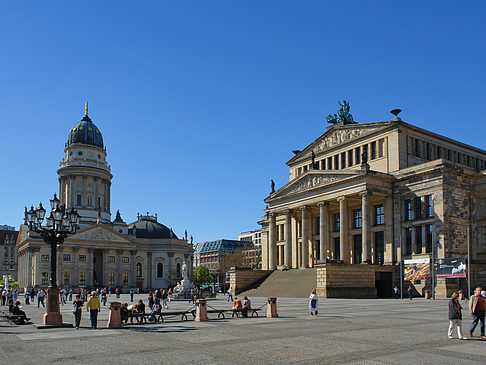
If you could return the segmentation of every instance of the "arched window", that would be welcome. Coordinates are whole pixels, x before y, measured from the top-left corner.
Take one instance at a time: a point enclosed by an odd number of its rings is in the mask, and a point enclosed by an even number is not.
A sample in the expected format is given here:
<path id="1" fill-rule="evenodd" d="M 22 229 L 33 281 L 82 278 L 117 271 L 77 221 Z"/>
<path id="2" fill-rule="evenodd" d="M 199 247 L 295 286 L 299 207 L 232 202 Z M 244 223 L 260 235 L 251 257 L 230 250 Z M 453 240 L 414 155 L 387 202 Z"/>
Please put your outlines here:
<path id="1" fill-rule="evenodd" d="M 158 278 L 162 278 L 163 276 L 163 265 L 162 263 L 158 263 L 157 266 L 157 276 Z"/>
<path id="2" fill-rule="evenodd" d="M 137 262 L 136 267 L 136 277 L 142 277 L 142 264 L 139 262 Z"/>
<path id="3" fill-rule="evenodd" d="M 181 277 L 181 264 L 179 263 L 177 263 L 176 270 L 176 277 L 179 278 Z"/>

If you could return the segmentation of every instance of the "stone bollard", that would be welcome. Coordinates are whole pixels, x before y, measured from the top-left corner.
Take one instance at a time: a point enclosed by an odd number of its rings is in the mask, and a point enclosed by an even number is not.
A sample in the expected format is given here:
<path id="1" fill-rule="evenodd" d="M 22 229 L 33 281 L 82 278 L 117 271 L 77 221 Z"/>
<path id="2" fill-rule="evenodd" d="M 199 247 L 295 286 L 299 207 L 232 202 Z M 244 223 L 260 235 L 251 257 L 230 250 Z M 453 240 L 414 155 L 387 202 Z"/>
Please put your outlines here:
<path id="1" fill-rule="evenodd" d="M 194 320 L 199 322 L 202 321 L 207 321 L 209 320 L 207 314 L 207 304 L 206 306 L 207 300 L 205 299 L 197 299 L 196 302 L 196 316 Z"/>
<path id="2" fill-rule="evenodd" d="M 121 318 L 121 303 L 119 302 L 111 302 L 110 305 L 109 320 L 108 318 L 107 328 L 120 328 L 122 327 Z"/>
<path id="3" fill-rule="evenodd" d="M 269 298 L 267 298 L 267 311 L 266 316 L 267 318 L 278 317 L 276 301 L 277 301 L 277 298 L 273 297 Z"/>

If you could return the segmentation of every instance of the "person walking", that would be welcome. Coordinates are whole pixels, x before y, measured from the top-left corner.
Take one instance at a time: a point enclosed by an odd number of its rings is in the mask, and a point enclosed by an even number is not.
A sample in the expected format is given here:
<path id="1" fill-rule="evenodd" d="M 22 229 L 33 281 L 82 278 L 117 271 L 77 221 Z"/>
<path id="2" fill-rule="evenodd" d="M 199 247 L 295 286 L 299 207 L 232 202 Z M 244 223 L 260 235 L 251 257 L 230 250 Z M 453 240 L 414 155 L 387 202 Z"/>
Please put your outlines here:
<path id="1" fill-rule="evenodd" d="M 80 324 L 81 319 L 83 302 L 80 298 L 80 296 L 78 293 L 75 297 L 75 301 L 73 303 L 72 309 L 75 321 L 75 328 L 79 330 Z"/>
<path id="2" fill-rule="evenodd" d="M 133 288 L 131 289 L 130 290 L 130 301 L 133 302 L 134 292 Z"/>
<path id="3" fill-rule="evenodd" d="M 318 299 L 316 291 L 316 289 L 313 289 L 309 297 L 309 310 L 312 316 L 313 315 L 318 316 Z"/>
<path id="4" fill-rule="evenodd" d="M 45 306 L 44 301 L 45 295 L 44 291 L 42 290 L 44 289 L 39 289 L 37 296 L 38 302 L 38 307 L 39 309 L 41 303 L 44 308 Z"/>
<path id="5" fill-rule="evenodd" d="M 400 291 L 396 285 L 393 290 L 394 293 L 394 297 L 396 300 L 399 299 Z"/>
<path id="6" fill-rule="evenodd" d="M 148 297 L 148 305 L 151 310 L 153 309 L 154 301 L 154 296 L 152 291 L 150 291 Z"/>
<path id="7" fill-rule="evenodd" d="M 455 327 L 457 326 L 458 338 L 462 340 L 468 339 L 462 335 L 461 327 L 462 321 L 462 308 L 459 302 L 459 294 L 456 292 L 452 292 L 451 299 L 448 304 L 449 308 L 449 322 L 450 322 L 448 330 L 448 337 L 452 340 L 452 333 Z"/>
<path id="8" fill-rule="evenodd" d="M 106 290 L 103 290 L 101 296 L 101 301 L 103 302 L 103 306 L 106 306 L 107 297 L 106 292 Z"/>
<path id="9" fill-rule="evenodd" d="M 167 302 L 168 298 L 168 294 L 166 290 L 163 290 L 162 295 L 162 305 L 163 309 L 168 310 L 169 308 Z"/>
<path id="10" fill-rule="evenodd" d="M 28 289 L 26 288 L 25 287 L 24 294 L 25 303 L 26 305 L 30 304 L 30 293 Z"/>
<path id="11" fill-rule="evenodd" d="M 233 302 L 232 289 L 231 287 L 230 287 L 227 292 L 228 296 L 227 301 L 229 302 Z"/>
<path id="12" fill-rule="evenodd" d="M 480 321 L 480 333 L 481 339 L 486 340 L 485 331 L 485 298 L 481 294 L 482 289 L 478 286 L 475 290 L 474 295 L 470 299 L 469 304 L 470 314 L 473 318 L 473 319 L 469 333 L 470 337 L 473 337 L 473 332 Z"/>
<path id="13" fill-rule="evenodd" d="M 412 301 L 413 295 L 413 290 L 411 285 L 409 285 L 408 289 L 407 289 L 410 301 L 411 299 Z"/>
<path id="14" fill-rule="evenodd" d="M 96 294 L 96 291 L 93 291 L 87 302 L 87 310 L 88 310 L 90 314 L 91 328 L 97 329 L 97 317 L 99 313 L 101 308 L 101 304 L 99 299 Z"/>

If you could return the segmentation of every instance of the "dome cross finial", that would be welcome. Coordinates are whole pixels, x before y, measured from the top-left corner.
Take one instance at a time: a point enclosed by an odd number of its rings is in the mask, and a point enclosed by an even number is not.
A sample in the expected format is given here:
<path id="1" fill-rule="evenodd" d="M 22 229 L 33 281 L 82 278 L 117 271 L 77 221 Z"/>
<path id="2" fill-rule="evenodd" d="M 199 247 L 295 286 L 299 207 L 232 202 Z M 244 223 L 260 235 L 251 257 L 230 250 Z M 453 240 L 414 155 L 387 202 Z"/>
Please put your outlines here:
<path id="1" fill-rule="evenodd" d="M 86 102 L 85 107 L 85 116 L 88 116 L 88 102 Z"/>

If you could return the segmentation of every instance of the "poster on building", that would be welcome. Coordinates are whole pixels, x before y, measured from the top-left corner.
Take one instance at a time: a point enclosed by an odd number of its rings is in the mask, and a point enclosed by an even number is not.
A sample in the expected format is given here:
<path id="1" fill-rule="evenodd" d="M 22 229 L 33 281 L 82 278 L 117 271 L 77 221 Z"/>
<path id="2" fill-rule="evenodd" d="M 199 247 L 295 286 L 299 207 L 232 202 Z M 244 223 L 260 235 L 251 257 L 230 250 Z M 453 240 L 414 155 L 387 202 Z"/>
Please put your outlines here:
<path id="1" fill-rule="evenodd" d="M 444 278 L 466 278 L 466 265 L 465 258 L 447 258 L 443 259 L 437 259 L 437 277 Z"/>
<path id="2" fill-rule="evenodd" d="M 404 260 L 404 280 L 406 281 L 427 280 L 430 276 L 430 261 L 429 257 L 424 259 L 416 259 Z"/>

